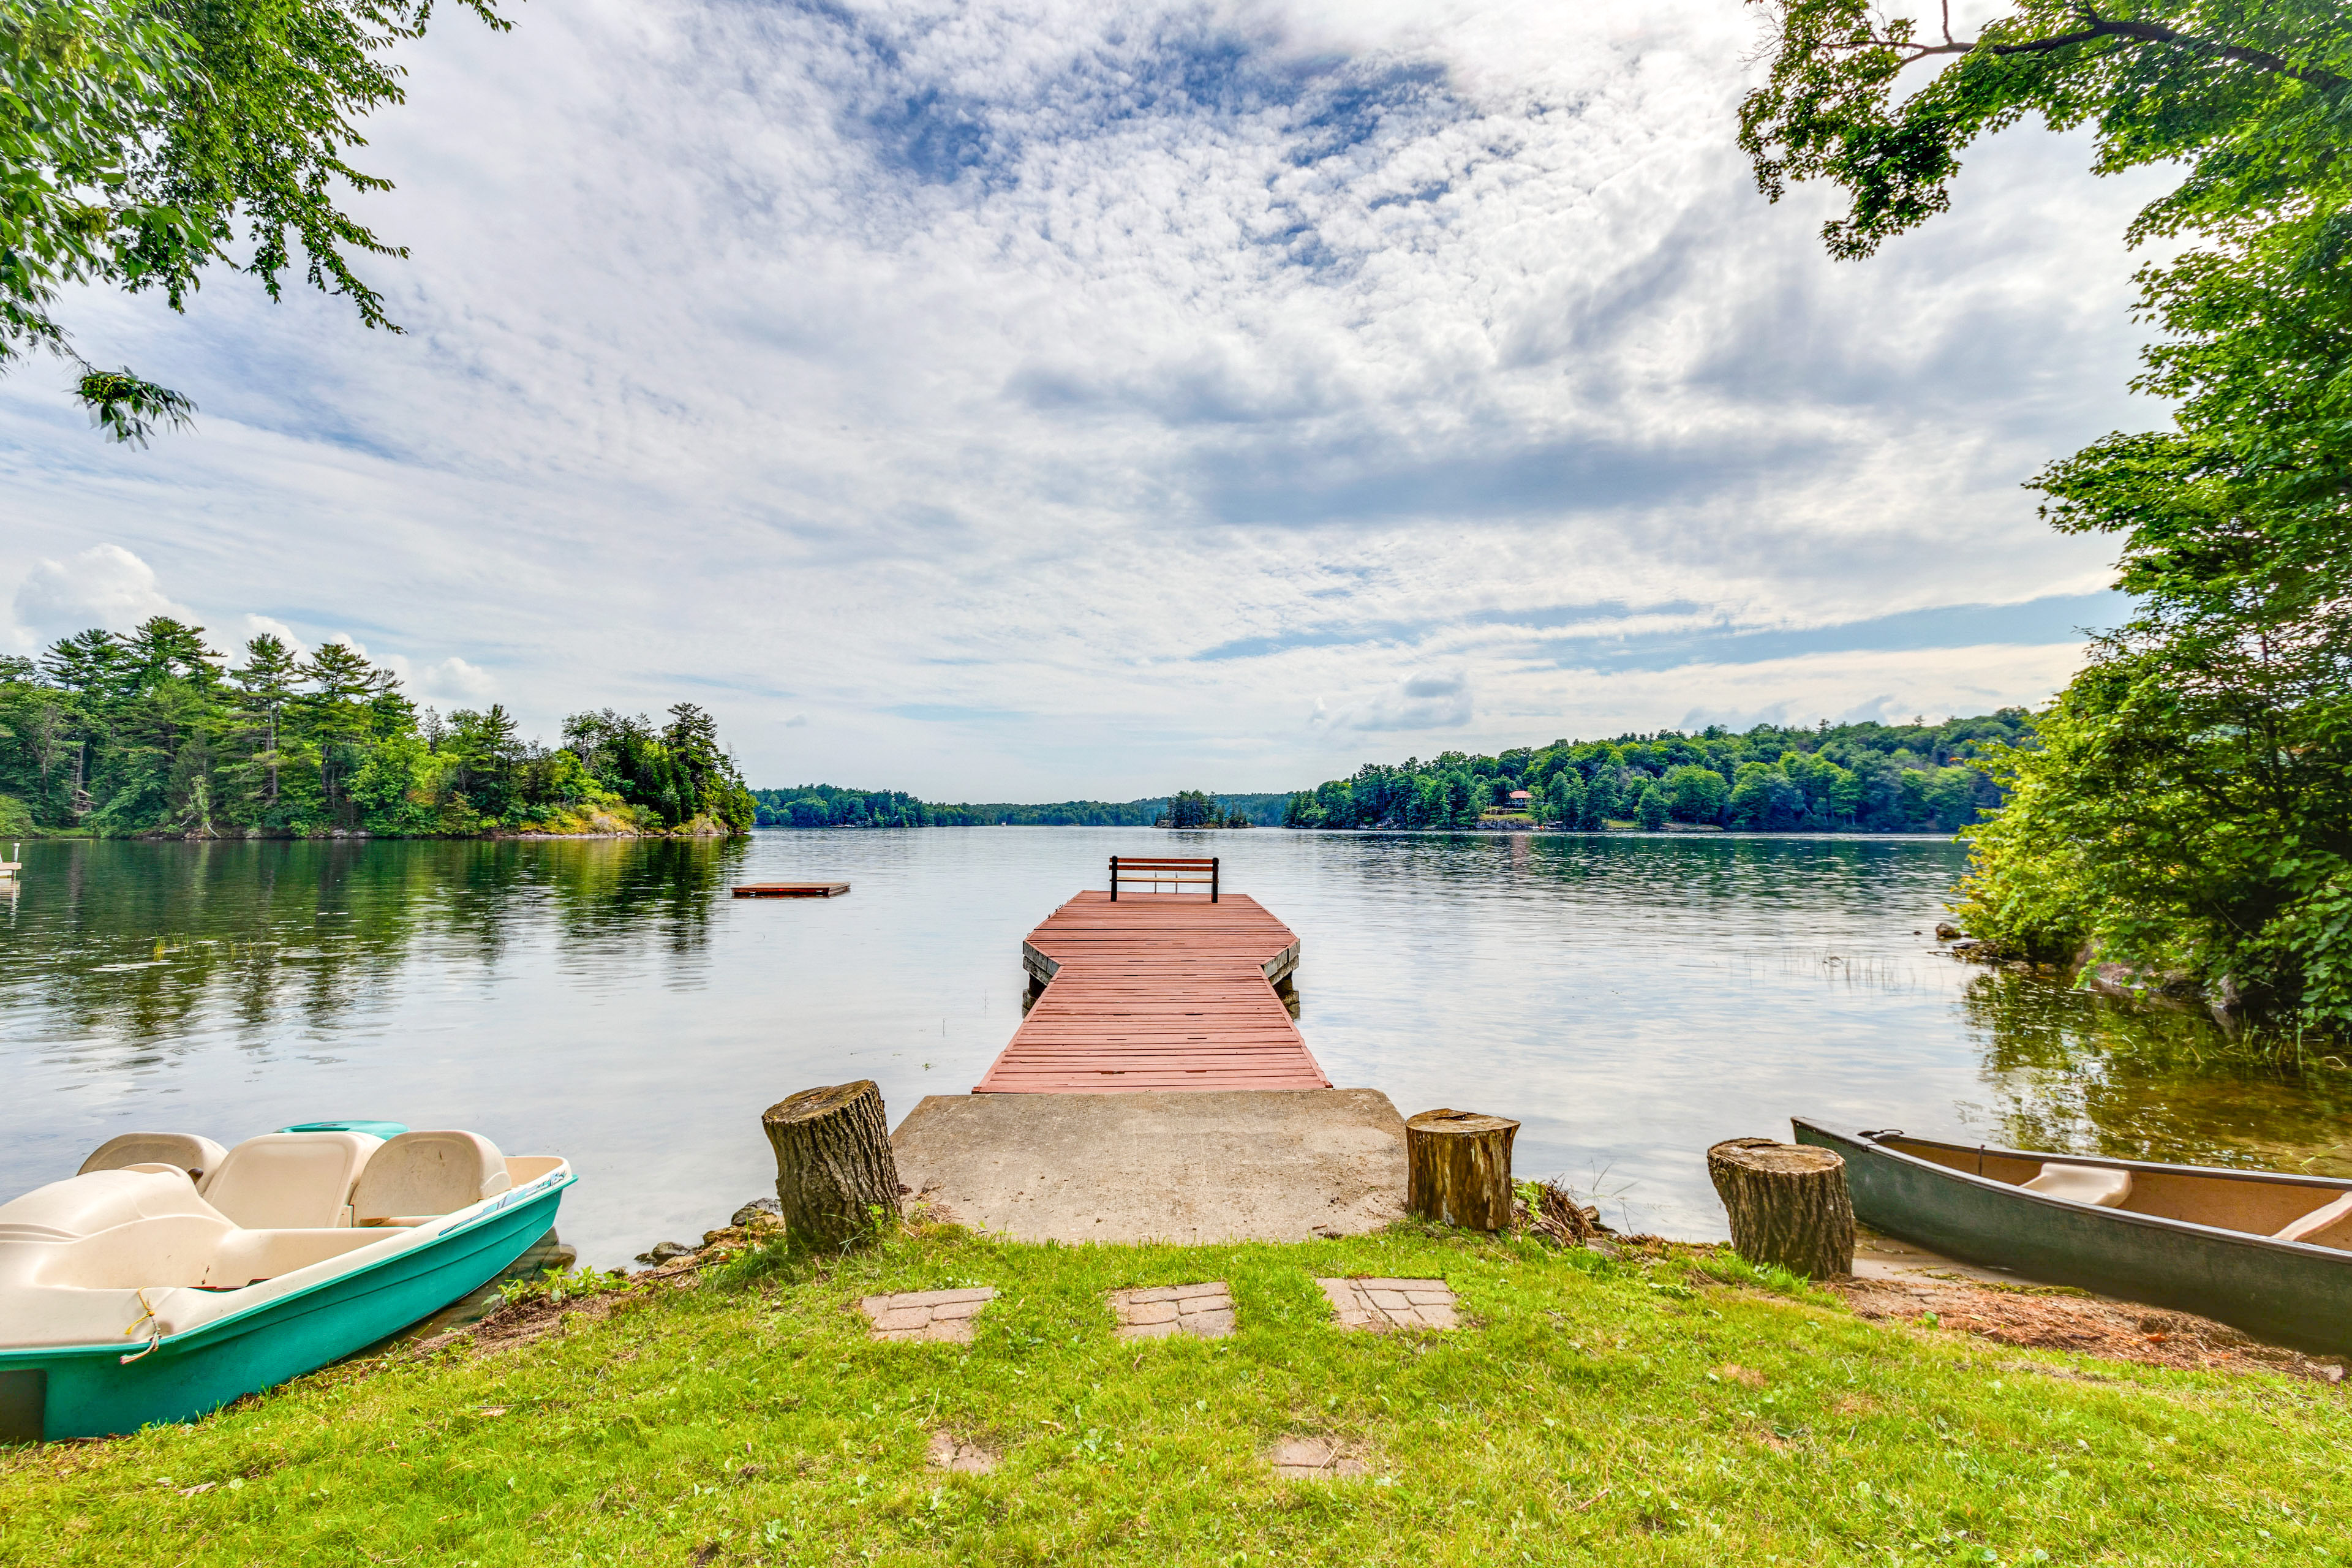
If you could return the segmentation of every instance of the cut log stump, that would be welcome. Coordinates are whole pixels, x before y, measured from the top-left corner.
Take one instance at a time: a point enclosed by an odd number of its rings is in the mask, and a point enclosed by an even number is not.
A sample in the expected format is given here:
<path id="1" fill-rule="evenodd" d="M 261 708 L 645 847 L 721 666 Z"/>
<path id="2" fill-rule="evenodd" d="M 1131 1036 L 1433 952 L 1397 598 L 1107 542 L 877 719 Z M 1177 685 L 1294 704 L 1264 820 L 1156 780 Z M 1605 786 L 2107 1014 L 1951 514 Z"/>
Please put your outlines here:
<path id="1" fill-rule="evenodd" d="M 787 1234 L 820 1247 L 841 1247 L 872 1233 L 877 1211 L 886 1217 L 898 1213 L 899 1184 L 878 1086 L 870 1079 L 852 1083 L 801 1091 L 769 1108 L 761 1120 L 777 1162 L 776 1192 Z"/>
<path id="2" fill-rule="evenodd" d="M 1743 1258 L 1760 1266 L 1775 1265 L 1818 1280 L 1852 1274 L 1856 1226 L 1841 1156 L 1827 1149 L 1782 1143 L 1768 1138 L 1738 1138 L 1716 1143 L 1706 1152 L 1709 1174 L 1729 1216 L 1734 1247 Z"/>
<path id="3" fill-rule="evenodd" d="M 1511 1147 L 1520 1123 L 1507 1119 L 1442 1108 L 1421 1113 L 1406 1121 L 1409 1211 L 1423 1218 L 1468 1229 L 1493 1231 L 1507 1227 L 1512 1216 Z"/>

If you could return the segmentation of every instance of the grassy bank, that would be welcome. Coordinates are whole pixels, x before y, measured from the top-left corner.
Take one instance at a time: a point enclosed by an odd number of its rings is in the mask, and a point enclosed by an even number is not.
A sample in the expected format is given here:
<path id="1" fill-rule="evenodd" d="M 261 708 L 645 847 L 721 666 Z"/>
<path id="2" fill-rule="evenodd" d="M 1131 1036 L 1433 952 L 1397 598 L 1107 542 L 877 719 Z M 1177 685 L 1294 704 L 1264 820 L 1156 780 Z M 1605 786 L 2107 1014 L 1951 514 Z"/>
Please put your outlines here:
<path id="1" fill-rule="evenodd" d="M 544 1338 L 490 1355 L 461 1346 L 405 1363 L 338 1367 L 198 1424 L 107 1443 L 16 1449 L 0 1458 L 0 1558 L 11 1563 L 2206 1563 L 2339 1561 L 2352 1426 L 2341 1391 L 2305 1381 L 2150 1369 L 1998 1347 L 1933 1328 L 1864 1323 L 1827 1298 L 1718 1284 L 1691 1266 L 1416 1231 L 1292 1246 L 1066 1248 L 995 1244 L 934 1230 L 829 1266 L 767 1253 L 681 1281 L 569 1301 Z M 1334 1329 L 1315 1275 L 1444 1276 L 1461 1296 L 1460 1331 L 1381 1337 Z M 1241 1325 L 1226 1341 L 1117 1342 L 1103 1294 L 1114 1287 L 1227 1279 Z M 1000 1288 L 971 1346 L 869 1343 L 852 1303 L 864 1293 L 985 1283 Z M 1307 1433 L 1337 1438 L 1370 1466 L 1359 1479 L 1278 1481 L 1261 1458 L 1276 1439 Z M 1001 1454 L 993 1475 L 945 1474 L 925 1465 L 938 1430 Z"/>

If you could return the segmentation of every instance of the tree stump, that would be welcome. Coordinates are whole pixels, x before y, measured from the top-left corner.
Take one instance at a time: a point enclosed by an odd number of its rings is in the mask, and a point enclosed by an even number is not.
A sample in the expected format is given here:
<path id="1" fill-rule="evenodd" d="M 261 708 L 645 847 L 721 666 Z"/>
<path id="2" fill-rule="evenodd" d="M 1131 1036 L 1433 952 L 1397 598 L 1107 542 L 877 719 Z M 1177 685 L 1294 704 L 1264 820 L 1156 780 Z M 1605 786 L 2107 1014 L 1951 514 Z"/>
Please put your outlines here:
<path id="1" fill-rule="evenodd" d="M 1505 1228 L 1511 1221 L 1513 1207 L 1510 1152 L 1519 1122 L 1478 1113 L 1440 1109 L 1417 1114 L 1405 1123 L 1408 1166 L 1408 1209 L 1421 1217 L 1465 1228 L 1490 1231 Z"/>
<path id="2" fill-rule="evenodd" d="M 776 1192 L 787 1234 L 821 1247 L 842 1247 L 874 1231 L 877 1208 L 892 1216 L 898 1213 L 899 1184 L 878 1086 L 870 1079 L 801 1091 L 769 1108 L 761 1120 L 777 1162 Z"/>
<path id="3" fill-rule="evenodd" d="M 1751 1263 L 1778 1266 L 1818 1280 L 1852 1273 L 1856 1227 L 1841 1155 L 1826 1149 L 1781 1143 L 1767 1138 L 1739 1138 L 1718 1142 L 1707 1151 L 1708 1172 L 1728 1215 L 1735 1249 Z"/>

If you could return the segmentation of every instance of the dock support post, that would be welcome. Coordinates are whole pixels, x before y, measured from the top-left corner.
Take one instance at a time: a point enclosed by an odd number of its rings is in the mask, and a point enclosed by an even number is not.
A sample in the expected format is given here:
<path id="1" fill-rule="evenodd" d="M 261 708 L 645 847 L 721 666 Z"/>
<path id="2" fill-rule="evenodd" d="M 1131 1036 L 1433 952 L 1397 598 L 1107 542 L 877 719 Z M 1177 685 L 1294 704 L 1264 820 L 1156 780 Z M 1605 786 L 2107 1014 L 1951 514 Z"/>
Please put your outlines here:
<path id="1" fill-rule="evenodd" d="M 1213 904 L 1219 900 L 1219 871 L 1221 858 L 1213 857 L 1210 859 L 1211 872 L 1211 898 Z"/>
<path id="2" fill-rule="evenodd" d="M 1728 1215 L 1735 1250 L 1752 1264 L 1780 1267 L 1817 1280 L 1852 1273 L 1856 1226 L 1841 1156 L 1827 1149 L 1782 1143 L 1766 1137 L 1727 1139 L 1707 1150 L 1707 1170 Z"/>
<path id="3" fill-rule="evenodd" d="M 1118 857 L 1115 855 L 1109 857 L 1109 872 L 1110 901 L 1117 902 L 1118 898 Z"/>
<path id="4" fill-rule="evenodd" d="M 767 1110 L 761 1120 L 777 1162 L 776 1192 L 787 1234 L 824 1247 L 843 1247 L 875 1231 L 878 1216 L 886 1220 L 898 1214 L 899 1184 L 882 1099 L 873 1079 L 799 1091 Z"/>
<path id="5" fill-rule="evenodd" d="M 1496 1231 L 1509 1226 L 1514 1207 L 1510 1152 L 1519 1122 L 1478 1113 L 1442 1109 L 1417 1114 L 1405 1122 L 1409 1211 L 1423 1218 L 1468 1229 Z"/>

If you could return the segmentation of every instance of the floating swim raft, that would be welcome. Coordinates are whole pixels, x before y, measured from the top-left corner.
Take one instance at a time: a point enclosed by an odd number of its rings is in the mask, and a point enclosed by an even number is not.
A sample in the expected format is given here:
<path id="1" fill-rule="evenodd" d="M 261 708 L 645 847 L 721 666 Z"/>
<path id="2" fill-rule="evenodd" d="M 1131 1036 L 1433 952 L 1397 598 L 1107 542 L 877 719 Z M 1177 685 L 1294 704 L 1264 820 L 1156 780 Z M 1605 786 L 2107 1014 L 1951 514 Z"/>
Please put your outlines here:
<path id="1" fill-rule="evenodd" d="M 732 896 L 739 898 L 828 898 L 848 894 L 852 885 L 846 882 L 772 882 L 736 885 L 731 888 Z"/>

